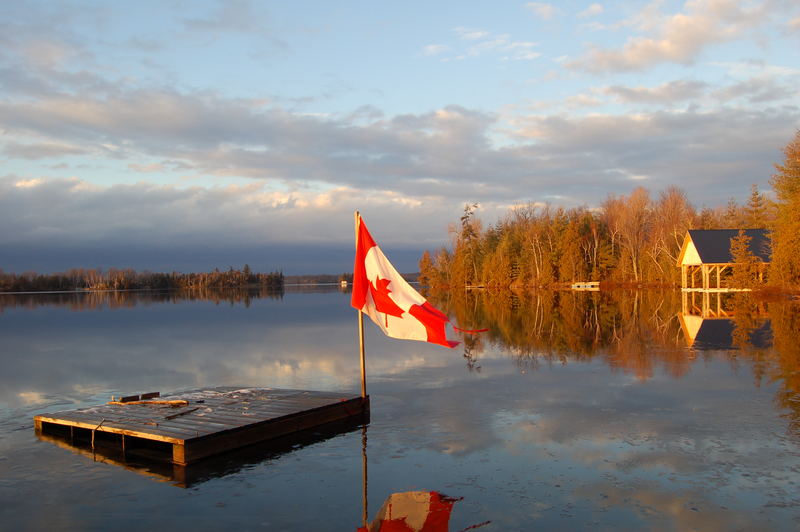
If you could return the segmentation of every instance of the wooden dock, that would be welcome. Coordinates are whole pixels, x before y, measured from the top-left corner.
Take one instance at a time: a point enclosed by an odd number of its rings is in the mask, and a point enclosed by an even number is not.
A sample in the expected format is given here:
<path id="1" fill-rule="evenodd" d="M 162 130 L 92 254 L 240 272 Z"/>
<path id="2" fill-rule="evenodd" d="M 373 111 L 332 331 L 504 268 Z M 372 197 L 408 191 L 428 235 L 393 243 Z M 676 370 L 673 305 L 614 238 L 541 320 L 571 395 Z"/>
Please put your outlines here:
<path id="1" fill-rule="evenodd" d="M 589 282 L 582 282 L 572 283 L 570 287 L 572 290 L 581 291 L 600 291 L 600 281 L 591 281 Z"/>
<path id="2" fill-rule="evenodd" d="M 171 448 L 165 444 L 160 451 L 144 446 L 129 446 L 124 453 L 121 447 L 119 436 L 109 433 L 98 435 L 95 449 L 91 447 L 90 435 L 82 438 L 70 436 L 69 428 L 61 426 L 51 426 L 49 430 L 36 432 L 37 439 L 93 461 L 115 466 L 161 482 L 166 482 L 181 488 L 189 488 L 208 481 L 237 473 L 252 466 L 276 459 L 299 450 L 354 431 L 364 430 L 364 417 L 355 416 L 265 441 L 212 456 L 188 465 L 171 464 Z"/>
<path id="3" fill-rule="evenodd" d="M 107 404 L 80 409 L 41 414 L 34 417 L 35 428 L 38 434 L 67 433 L 70 439 L 90 439 L 93 448 L 97 439 L 117 441 L 123 454 L 129 449 L 141 449 L 167 451 L 166 456 L 174 464 L 184 466 L 214 455 L 256 443 L 300 432 L 332 422 L 358 417 L 367 418 L 369 413 L 369 398 L 342 393 L 260 388 L 238 388 L 226 387 L 190 391 L 162 397 L 157 394 L 146 394 L 118 399 Z"/>

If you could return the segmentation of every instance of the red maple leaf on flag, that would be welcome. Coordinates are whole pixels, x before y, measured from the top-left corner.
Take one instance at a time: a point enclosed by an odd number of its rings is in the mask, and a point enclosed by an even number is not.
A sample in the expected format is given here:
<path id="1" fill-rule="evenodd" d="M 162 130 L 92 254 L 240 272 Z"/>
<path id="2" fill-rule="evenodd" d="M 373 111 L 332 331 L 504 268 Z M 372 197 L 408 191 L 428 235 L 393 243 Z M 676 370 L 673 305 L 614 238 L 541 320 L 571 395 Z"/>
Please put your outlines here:
<path id="1" fill-rule="evenodd" d="M 392 292 L 387 288 L 391 281 L 387 279 L 378 278 L 375 285 L 370 280 L 369 288 L 377 311 L 386 314 L 386 325 L 388 328 L 388 314 L 397 317 L 401 317 L 404 312 L 389 295 Z"/>

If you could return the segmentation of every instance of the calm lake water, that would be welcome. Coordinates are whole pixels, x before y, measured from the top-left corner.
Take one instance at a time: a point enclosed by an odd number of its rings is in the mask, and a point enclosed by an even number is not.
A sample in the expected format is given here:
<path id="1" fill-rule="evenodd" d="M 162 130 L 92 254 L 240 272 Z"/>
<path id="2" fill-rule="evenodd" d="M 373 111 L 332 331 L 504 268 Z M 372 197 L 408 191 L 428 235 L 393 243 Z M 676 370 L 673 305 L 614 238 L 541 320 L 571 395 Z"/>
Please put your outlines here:
<path id="1" fill-rule="evenodd" d="M 184 298 L 176 295 L 139 293 L 0 295 L 0 522 L 5 530 L 358 530 L 364 514 L 364 457 L 367 465 L 367 512 L 371 522 L 387 499 L 398 503 L 408 491 L 447 495 L 450 531 L 470 530 L 797 530 L 800 526 L 800 315 L 799 303 L 783 299 L 761 304 L 744 298 L 682 298 L 679 292 L 607 293 L 469 294 L 435 301 L 462 326 L 491 329 L 454 350 L 383 337 L 370 322 L 366 324 L 368 386 L 373 410 L 368 427 L 342 427 L 221 457 L 199 468 L 187 484 L 170 477 L 170 467 L 116 461 L 35 437 L 33 415 L 103 403 L 112 395 L 229 386 L 359 391 L 356 319 L 347 294 L 333 288 L 268 295 Z"/>

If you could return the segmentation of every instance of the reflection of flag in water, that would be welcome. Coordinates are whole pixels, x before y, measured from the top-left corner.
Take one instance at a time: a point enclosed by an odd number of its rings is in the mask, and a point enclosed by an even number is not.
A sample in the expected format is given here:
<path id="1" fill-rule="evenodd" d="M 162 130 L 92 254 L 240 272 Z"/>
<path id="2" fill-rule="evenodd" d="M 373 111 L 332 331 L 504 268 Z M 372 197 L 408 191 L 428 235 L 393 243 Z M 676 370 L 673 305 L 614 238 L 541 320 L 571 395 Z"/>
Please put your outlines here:
<path id="1" fill-rule="evenodd" d="M 372 238 L 360 216 L 358 217 L 357 239 L 351 305 L 365 313 L 390 337 L 425 341 L 449 347 L 455 347 L 459 342 L 449 340 L 446 335 L 446 327 L 449 321 L 446 315 L 428 303 L 426 299 L 410 286 L 394 268 Z"/>
<path id="2" fill-rule="evenodd" d="M 384 503 L 373 522 L 367 526 L 358 528 L 358 532 L 447 532 L 451 512 L 453 505 L 458 499 L 451 498 L 434 491 L 430 492 L 415 491 L 411 492 L 393 493 Z"/>

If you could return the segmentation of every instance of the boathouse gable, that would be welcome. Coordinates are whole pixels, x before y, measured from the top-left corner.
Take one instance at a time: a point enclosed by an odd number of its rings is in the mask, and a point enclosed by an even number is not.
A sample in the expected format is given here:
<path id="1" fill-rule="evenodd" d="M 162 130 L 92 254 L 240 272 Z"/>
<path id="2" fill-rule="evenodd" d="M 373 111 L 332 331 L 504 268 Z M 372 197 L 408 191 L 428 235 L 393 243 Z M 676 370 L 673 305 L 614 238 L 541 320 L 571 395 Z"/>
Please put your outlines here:
<path id="1" fill-rule="evenodd" d="M 698 265 L 702 264 L 702 261 L 696 247 L 691 239 L 687 236 L 685 239 L 678 259 L 679 265 Z"/>

